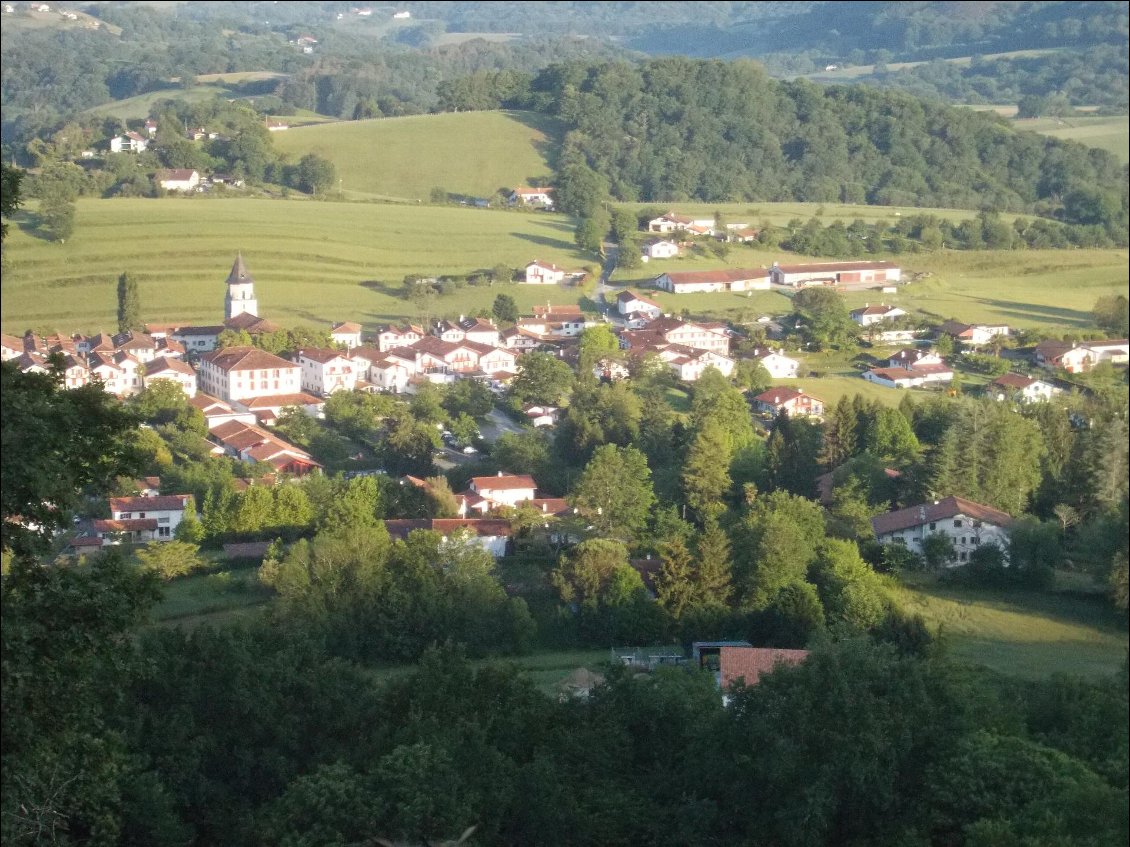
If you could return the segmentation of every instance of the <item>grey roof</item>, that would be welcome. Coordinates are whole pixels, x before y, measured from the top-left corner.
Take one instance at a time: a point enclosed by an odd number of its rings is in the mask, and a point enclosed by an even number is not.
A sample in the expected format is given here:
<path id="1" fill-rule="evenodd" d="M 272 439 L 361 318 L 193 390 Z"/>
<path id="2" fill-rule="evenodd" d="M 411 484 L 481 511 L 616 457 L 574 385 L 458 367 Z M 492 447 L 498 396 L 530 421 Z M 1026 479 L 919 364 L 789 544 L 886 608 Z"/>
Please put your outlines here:
<path id="1" fill-rule="evenodd" d="M 229 284 L 253 283 L 254 281 L 247 269 L 243 259 L 241 253 L 237 253 L 237 257 L 226 281 Z"/>

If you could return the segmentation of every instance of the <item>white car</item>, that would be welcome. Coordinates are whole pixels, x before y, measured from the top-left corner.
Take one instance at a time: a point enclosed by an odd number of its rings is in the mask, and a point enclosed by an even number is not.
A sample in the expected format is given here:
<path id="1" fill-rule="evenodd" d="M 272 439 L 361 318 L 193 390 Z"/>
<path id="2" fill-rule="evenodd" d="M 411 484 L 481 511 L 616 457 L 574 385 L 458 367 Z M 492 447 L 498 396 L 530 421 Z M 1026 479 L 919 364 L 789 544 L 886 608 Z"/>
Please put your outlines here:
<path id="1" fill-rule="evenodd" d="M 463 448 L 462 452 L 467 455 L 475 454 L 479 451 L 474 447 L 470 445 Z"/>

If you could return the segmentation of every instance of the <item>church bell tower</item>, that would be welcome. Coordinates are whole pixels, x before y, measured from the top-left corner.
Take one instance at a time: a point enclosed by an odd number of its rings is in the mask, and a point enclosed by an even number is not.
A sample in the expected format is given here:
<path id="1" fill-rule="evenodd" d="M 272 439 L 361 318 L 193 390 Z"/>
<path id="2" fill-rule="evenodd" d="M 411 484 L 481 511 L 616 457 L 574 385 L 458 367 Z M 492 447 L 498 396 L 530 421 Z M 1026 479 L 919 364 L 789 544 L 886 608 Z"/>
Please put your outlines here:
<path id="1" fill-rule="evenodd" d="M 226 282 L 227 290 L 225 297 L 225 320 L 229 320 L 241 314 L 246 313 L 257 317 L 257 302 L 254 292 L 254 282 L 247 270 L 241 254 L 238 254 Z"/>

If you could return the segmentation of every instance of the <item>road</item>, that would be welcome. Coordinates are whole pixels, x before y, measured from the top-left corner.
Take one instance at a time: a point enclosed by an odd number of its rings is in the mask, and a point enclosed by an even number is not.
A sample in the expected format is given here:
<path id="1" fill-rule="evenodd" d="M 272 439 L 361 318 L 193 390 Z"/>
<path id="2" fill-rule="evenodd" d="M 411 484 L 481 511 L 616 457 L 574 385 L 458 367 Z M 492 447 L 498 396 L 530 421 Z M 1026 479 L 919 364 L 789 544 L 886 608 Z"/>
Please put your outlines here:
<path id="1" fill-rule="evenodd" d="M 490 411 L 480 425 L 480 430 L 483 441 L 492 444 L 504 433 L 519 434 L 526 431 L 501 411 L 496 408 Z"/>
<path id="2" fill-rule="evenodd" d="M 610 322 L 621 325 L 622 321 L 614 303 L 606 298 L 606 294 L 610 291 L 608 281 L 618 262 L 619 246 L 613 243 L 604 243 L 604 250 L 606 258 L 599 279 L 594 298 L 602 313 Z"/>

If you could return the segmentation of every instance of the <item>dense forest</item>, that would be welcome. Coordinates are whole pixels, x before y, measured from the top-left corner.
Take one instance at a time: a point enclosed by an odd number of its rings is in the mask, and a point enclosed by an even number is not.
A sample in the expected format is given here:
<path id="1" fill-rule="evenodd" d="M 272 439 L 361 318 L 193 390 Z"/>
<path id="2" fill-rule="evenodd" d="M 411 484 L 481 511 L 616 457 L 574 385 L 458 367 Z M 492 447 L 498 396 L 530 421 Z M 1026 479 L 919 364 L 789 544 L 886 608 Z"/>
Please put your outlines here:
<path id="1" fill-rule="evenodd" d="M 666 385 L 658 372 L 610 387 L 578 379 L 554 357 L 530 353 L 515 399 L 571 394 L 570 413 L 553 442 L 534 432 L 501 440 L 490 460 L 568 491 L 592 534 L 547 565 L 546 599 L 508 597 L 491 556 L 424 531 L 393 540 L 379 517 L 406 512 L 399 485 L 335 477 L 223 495 L 221 460 L 200 450 L 201 417 L 178 390 L 146 390 L 124 407 L 95 386 L 64 392 L 50 377 L 3 365 L 3 543 L 11 565 L 2 582 L 3 838 L 14 844 L 362 845 L 384 836 L 423 844 L 461 837 L 482 845 L 740 844 L 1102 847 L 1127 838 L 1128 669 L 1106 679 L 1025 681 L 978 671 L 953 660 L 922 624 L 882 601 L 879 571 L 916 567 L 896 553 L 865 562 L 855 541 L 876 503 L 899 497 L 883 467 L 903 467 L 908 485 L 959 490 L 1012 511 L 1072 506 L 1079 550 L 1125 553 L 1126 447 L 1124 389 L 1073 400 L 1095 425 L 1077 432 L 1058 404 L 1022 415 L 995 401 L 943 399 L 896 410 L 845 400 L 822 426 L 779 418 L 767 439 L 755 434 L 742 393 L 715 374 L 696 387 L 688 421 L 678 422 L 660 398 Z M 756 643 L 811 647 L 808 661 L 731 690 L 725 706 L 712 674 L 678 667 L 641 677 L 613 667 L 586 699 L 550 697 L 514 668 L 466 659 L 519 652 L 536 643 L 606 645 L 746 636 Z M 76 566 L 45 567 L 35 560 L 77 495 L 112 491 L 118 476 L 154 471 L 178 491 L 206 487 L 204 519 L 131 565 L 112 552 Z M 287 536 L 300 540 L 272 548 L 258 576 L 277 596 L 267 612 L 246 622 L 187 630 L 148 625 L 148 614 L 194 539 Z M 426 391 L 404 404 L 394 398 L 338 393 L 327 404 L 326 438 L 370 438 L 392 457 L 408 458 L 433 421 L 474 407 L 475 397 Z M 1063 535 L 1058 524 L 1027 519 L 1013 534 L 1010 570 L 984 546 L 969 578 L 1002 580 L 1013 590 L 1037 590 Z M 818 463 L 845 464 L 828 515 L 807 497 Z M 652 601 L 628 561 L 629 550 L 657 549 L 663 564 Z M 815 332 L 832 328 L 814 301 L 800 304 Z M 391 676 L 380 669 L 386 661 L 417 660 L 417 667 Z M 292 430 L 323 426 L 299 413 Z M 689 504 L 687 521 L 668 503 Z"/>

